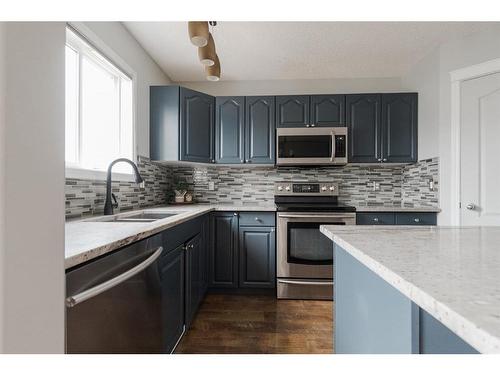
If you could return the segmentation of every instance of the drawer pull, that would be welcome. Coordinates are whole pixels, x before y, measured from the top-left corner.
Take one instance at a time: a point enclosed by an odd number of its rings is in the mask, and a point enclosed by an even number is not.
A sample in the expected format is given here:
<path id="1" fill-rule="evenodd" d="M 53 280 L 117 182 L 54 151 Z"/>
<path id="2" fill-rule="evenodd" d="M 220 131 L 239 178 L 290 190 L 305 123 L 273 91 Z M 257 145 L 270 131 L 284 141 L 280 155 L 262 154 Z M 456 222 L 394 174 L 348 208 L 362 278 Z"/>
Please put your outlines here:
<path id="1" fill-rule="evenodd" d="M 420 221 L 420 219 L 418 218 L 414 218 L 414 222 L 419 223 Z"/>
<path id="2" fill-rule="evenodd" d="M 260 221 L 262 220 L 260 218 L 256 217 L 255 216 L 255 221 L 261 222 Z"/>
<path id="3" fill-rule="evenodd" d="M 379 218 L 378 217 L 374 217 L 376 218 L 373 218 L 374 223 L 375 222 L 379 222 Z"/>

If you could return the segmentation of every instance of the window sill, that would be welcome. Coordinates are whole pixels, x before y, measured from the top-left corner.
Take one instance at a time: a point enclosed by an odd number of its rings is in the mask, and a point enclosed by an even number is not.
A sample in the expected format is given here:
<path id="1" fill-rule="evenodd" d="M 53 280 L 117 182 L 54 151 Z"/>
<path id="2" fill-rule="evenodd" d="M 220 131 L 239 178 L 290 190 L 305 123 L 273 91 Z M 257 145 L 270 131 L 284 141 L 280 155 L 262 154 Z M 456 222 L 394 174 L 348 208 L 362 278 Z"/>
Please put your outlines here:
<path id="1" fill-rule="evenodd" d="M 104 171 L 96 170 L 92 170 L 74 167 L 65 167 L 65 178 L 80 179 L 96 181 L 106 181 L 107 173 Z M 122 173 L 118 173 L 112 172 L 112 181 L 135 182 L 135 176 L 132 174 Z"/>

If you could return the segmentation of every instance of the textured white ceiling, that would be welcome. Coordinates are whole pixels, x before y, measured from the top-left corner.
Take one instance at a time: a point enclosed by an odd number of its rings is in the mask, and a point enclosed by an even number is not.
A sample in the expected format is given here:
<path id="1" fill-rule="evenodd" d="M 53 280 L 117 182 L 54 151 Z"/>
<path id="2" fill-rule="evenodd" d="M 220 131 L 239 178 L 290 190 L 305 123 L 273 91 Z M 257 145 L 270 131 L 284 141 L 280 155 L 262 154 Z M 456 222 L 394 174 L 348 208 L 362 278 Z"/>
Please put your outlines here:
<path id="1" fill-rule="evenodd" d="M 392 77 L 402 76 L 417 62 L 441 43 L 476 32 L 499 27 L 500 23 L 458 22 L 270 22 L 219 22 L 213 32 L 216 47 L 221 63 L 223 80 L 320 79 L 337 78 Z M 187 32 L 187 22 L 124 22 L 126 27 L 173 81 L 205 81 L 205 75 L 197 56 L 197 49 L 190 43 Z"/>

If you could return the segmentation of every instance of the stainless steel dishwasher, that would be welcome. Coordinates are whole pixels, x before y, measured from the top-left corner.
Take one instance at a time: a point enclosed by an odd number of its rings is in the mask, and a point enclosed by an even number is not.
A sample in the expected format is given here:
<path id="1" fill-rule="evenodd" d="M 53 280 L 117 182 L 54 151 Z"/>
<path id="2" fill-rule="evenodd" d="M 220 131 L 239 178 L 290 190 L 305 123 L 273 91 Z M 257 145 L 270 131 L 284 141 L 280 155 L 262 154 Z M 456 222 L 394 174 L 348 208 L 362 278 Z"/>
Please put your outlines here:
<path id="1" fill-rule="evenodd" d="M 66 274 L 66 353 L 164 353 L 163 343 L 161 293 L 161 286 L 159 273 L 158 260 L 163 251 L 160 234 L 135 243 L 83 265 L 70 270 Z"/>

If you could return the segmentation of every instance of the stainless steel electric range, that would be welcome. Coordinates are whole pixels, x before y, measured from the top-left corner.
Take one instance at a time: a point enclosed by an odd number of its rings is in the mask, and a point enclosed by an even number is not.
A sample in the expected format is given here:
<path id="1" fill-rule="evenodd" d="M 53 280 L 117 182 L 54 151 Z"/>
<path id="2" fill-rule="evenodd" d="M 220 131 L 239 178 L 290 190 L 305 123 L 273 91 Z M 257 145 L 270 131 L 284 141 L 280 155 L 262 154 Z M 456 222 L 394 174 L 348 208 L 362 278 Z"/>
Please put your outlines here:
<path id="1" fill-rule="evenodd" d="M 355 207 L 338 204 L 338 184 L 326 182 L 281 182 L 275 184 L 274 196 L 277 212 L 277 297 L 283 299 L 320 299 L 329 300 L 333 299 L 333 246 L 331 241 L 318 230 L 321 225 L 355 225 L 356 221 Z"/>

